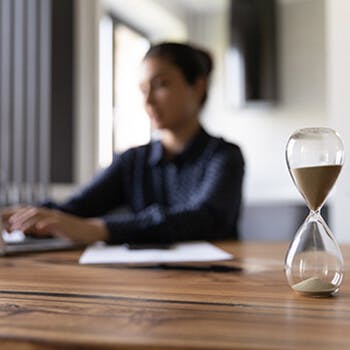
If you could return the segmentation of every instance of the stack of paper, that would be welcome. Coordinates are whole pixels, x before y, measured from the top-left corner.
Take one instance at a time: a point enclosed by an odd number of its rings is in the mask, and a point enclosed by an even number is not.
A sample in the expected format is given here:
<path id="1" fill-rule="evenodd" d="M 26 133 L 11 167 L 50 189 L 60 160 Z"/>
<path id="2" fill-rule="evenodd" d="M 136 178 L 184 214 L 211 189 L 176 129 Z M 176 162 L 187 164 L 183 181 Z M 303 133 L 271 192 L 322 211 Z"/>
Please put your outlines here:
<path id="1" fill-rule="evenodd" d="M 232 255 L 213 245 L 207 242 L 189 242 L 187 243 L 180 243 L 172 245 L 169 249 L 159 249 L 155 248 L 139 249 L 129 249 L 127 245 L 111 246 L 101 243 L 96 244 L 87 248 L 81 256 L 79 262 L 80 264 L 131 263 L 161 263 L 184 262 L 194 262 L 215 261 L 233 259 Z"/>

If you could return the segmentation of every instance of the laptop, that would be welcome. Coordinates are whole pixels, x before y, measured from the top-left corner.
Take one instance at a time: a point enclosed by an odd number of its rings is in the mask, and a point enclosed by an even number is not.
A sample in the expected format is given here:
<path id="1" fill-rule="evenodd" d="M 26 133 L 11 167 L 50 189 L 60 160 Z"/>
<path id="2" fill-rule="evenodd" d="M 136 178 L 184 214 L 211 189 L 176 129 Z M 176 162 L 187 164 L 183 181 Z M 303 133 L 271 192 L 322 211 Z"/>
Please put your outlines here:
<path id="1" fill-rule="evenodd" d="M 23 232 L 19 231 L 15 231 L 11 233 L 5 232 L 7 231 L 2 231 L 0 235 L 0 256 L 12 255 L 24 253 L 37 252 L 42 252 L 56 250 L 64 250 L 71 249 L 78 246 L 73 242 L 71 240 L 59 237 L 47 237 L 43 238 L 35 237 L 23 234 Z"/>

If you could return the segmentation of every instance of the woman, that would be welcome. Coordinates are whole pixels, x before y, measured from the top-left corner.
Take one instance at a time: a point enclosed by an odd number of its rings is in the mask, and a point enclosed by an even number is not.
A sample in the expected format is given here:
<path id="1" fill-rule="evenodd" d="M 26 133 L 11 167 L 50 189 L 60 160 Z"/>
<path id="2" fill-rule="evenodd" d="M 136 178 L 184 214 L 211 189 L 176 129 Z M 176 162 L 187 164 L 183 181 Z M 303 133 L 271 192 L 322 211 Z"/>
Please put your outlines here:
<path id="1" fill-rule="evenodd" d="M 237 222 L 241 200 L 241 192 L 244 168 L 244 161 L 239 147 L 208 135 L 200 125 L 199 115 L 207 97 L 208 83 L 212 67 L 211 57 L 205 52 L 185 44 L 163 43 L 151 47 L 144 57 L 142 64 L 142 77 L 140 85 L 144 100 L 144 106 L 154 128 L 160 131 L 161 139 L 139 147 L 133 148 L 114 158 L 113 163 L 80 192 L 63 204 L 50 203 L 43 207 L 27 206 L 4 210 L 2 214 L 2 220 L 8 230 L 21 230 L 27 233 L 42 235 L 50 234 L 67 237 L 77 242 L 88 243 L 101 240 L 116 244 L 123 243 L 165 243 L 177 241 L 202 239 L 209 240 L 229 238 L 237 238 Z M 125 205 L 131 210 L 127 213 L 114 213 L 110 211 Z"/>

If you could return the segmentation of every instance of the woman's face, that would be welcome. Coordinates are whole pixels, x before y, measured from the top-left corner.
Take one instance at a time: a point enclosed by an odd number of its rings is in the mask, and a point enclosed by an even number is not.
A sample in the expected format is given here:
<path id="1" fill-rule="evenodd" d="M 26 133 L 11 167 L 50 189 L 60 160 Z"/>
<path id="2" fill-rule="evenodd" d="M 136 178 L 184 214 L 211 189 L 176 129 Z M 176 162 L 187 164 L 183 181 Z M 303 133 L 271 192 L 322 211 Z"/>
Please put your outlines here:
<path id="1" fill-rule="evenodd" d="M 161 58 L 151 57 L 143 60 L 142 71 L 142 75 L 140 83 L 140 87 L 144 100 L 145 109 L 151 120 L 152 126 L 157 129 L 164 129 L 175 130 L 197 122 L 201 96 L 203 95 L 203 85 L 199 79 L 197 83 L 192 85 L 188 84 L 180 70 L 174 65 Z"/>

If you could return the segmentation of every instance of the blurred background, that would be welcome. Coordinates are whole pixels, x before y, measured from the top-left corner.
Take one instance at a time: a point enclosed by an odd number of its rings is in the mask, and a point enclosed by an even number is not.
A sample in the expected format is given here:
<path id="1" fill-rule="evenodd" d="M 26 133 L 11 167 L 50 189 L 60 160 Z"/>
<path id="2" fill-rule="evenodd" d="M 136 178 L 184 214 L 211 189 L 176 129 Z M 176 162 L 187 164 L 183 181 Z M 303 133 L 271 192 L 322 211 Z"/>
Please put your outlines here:
<path id="1" fill-rule="evenodd" d="M 284 156 L 284 150 L 288 137 L 295 129 L 312 126 L 327 126 L 335 128 L 343 138 L 347 155 L 350 138 L 349 118 L 350 100 L 348 93 L 350 50 L 350 2 L 345 0 L 41 0 L 0 0 L 0 205 L 39 200 L 49 195 L 58 201 L 70 195 L 76 188 L 85 183 L 100 169 L 108 165 L 114 152 L 149 141 L 152 135 L 148 120 L 142 109 L 141 97 L 138 91 L 138 67 L 143 55 L 151 43 L 165 40 L 188 41 L 206 48 L 213 54 L 215 65 L 209 99 L 202 116 L 203 125 L 211 133 L 238 144 L 244 153 L 246 164 L 243 207 L 240 226 L 243 239 L 279 240 L 290 239 L 307 214 L 307 210 L 288 173 Z M 349 168 L 346 162 L 337 185 L 328 201 L 324 215 L 339 241 L 350 241 L 350 224 L 346 218 L 350 194 L 347 182 Z"/>

